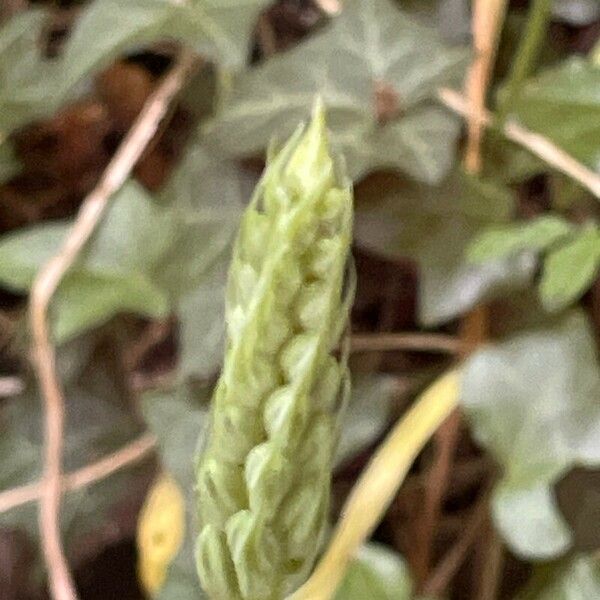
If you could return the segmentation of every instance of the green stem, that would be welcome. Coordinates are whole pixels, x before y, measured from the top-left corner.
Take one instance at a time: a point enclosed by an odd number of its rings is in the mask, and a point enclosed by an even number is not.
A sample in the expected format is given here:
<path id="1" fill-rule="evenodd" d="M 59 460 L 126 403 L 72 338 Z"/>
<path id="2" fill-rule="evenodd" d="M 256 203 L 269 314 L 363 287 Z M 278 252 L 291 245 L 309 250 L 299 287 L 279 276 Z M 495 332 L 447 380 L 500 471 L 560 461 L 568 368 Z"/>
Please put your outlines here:
<path id="1" fill-rule="evenodd" d="M 500 106 L 498 113 L 498 126 L 503 125 L 508 115 L 518 99 L 523 83 L 533 70 L 539 54 L 542 43 L 546 34 L 551 13 L 552 0 L 532 0 L 524 34 L 516 53 L 508 81 L 506 95 Z"/>

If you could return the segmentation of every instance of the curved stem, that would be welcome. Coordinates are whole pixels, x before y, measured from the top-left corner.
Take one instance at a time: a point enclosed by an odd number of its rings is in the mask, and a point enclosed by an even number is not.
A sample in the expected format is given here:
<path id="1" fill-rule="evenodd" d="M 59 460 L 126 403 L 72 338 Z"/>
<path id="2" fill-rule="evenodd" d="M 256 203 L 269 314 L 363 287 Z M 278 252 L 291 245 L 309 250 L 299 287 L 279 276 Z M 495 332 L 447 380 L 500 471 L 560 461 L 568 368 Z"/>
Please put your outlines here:
<path id="1" fill-rule="evenodd" d="M 62 460 L 65 416 L 63 390 L 56 371 L 56 356 L 48 320 L 48 311 L 52 298 L 62 279 L 76 260 L 100 221 L 113 194 L 120 189 L 154 136 L 167 111 L 171 101 L 179 91 L 195 64 L 195 55 L 187 49 L 182 51 L 173 67 L 150 97 L 127 136 L 117 151 L 96 187 L 86 198 L 82 205 L 75 222 L 59 252 L 36 275 L 31 292 L 29 310 L 34 345 L 33 352 L 33 362 L 43 397 L 45 413 L 44 438 L 44 461 L 41 495 L 39 505 L 39 522 L 42 550 L 48 573 L 50 594 L 53 600 L 76 600 L 77 594 L 62 545 L 59 522 L 62 488 Z"/>
<path id="2" fill-rule="evenodd" d="M 329 545 L 319 564 L 306 584 L 288 598 L 288 600 L 331 600 L 343 578 L 349 563 L 356 551 L 372 532 L 397 492 L 416 457 L 435 432 L 454 410 L 458 404 L 459 390 L 459 371 L 454 370 L 447 373 L 433 383 L 417 400 L 405 416 L 401 419 L 378 449 L 350 494 Z"/>

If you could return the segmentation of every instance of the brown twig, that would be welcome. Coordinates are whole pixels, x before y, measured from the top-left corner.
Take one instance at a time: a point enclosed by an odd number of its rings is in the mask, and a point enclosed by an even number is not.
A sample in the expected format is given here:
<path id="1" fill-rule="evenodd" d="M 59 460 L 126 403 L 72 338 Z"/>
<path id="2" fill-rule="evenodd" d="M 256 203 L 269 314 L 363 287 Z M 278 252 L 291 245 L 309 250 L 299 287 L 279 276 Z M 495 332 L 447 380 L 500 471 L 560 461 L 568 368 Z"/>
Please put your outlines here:
<path id="1" fill-rule="evenodd" d="M 74 262 L 97 226 L 112 196 L 123 184 L 155 133 L 166 112 L 171 101 L 181 88 L 195 61 L 192 52 L 183 50 L 172 69 L 148 100 L 130 131 L 114 156 L 98 184 L 83 202 L 75 222 L 59 252 L 39 272 L 32 286 L 30 302 L 30 316 L 34 344 L 33 355 L 35 368 L 44 400 L 45 424 L 44 467 L 42 481 L 42 493 L 39 508 L 39 522 L 43 555 L 48 570 L 50 594 L 55 600 L 74 600 L 77 596 L 64 554 L 60 537 L 59 516 L 62 487 L 61 482 L 64 417 L 64 402 L 62 390 L 56 374 L 55 352 L 51 339 L 47 315 L 50 302 L 63 277 Z"/>
<path id="2" fill-rule="evenodd" d="M 259 45 L 264 57 L 270 57 L 274 55 L 278 49 L 276 36 L 267 13 L 263 13 L 259 18 L 257 25 L 257 36 Z"/>
<path id="3" fill-rule="evenodd" d="M 150 434 L 144 434 L 132 442 L 96 462 L 64 475 L 61 479 L 61 488 L 63 492 L 72 491 L 86 487 L 111 475 L 116 472 L 141 460 L 156 448 L 156 438 Z M 43 486 L 41 482 L 36 482 L 8 490 L 0 494 L 0 514 L 22 505 L 38 500 L 42 497 Z"/>
<path id="4" fill-rule="evenodd" d="M 23 380 L 18 377 L 14 376 L 7 376 L 3 377 L 0 377 L 0 398 L 5 397 L 3 398 L 14 396 L 19 394 L 24 391 L 25 387 Z"/>
<path id="5" fill-rule="evenodd" d="M 314 2 L 326 15 L 333 16 L 341 12 L 342 8 L 342 3 L 338 0 L 314 0 Z"/>
<path id="6" fill-rule="evenodd" d="M 473 38 L 475 57 L 467 74 L 466 89 L 466 94 L 471 103 L 471 111 L 467 118 L 468 135 L 465 156 L 465 167 L 468 172 L 479 172 L 481 168 L 481 147 L 483 128 L 483 124 L 480 117 L 485 108 L 485 99 L 502 26 L 506 12 L 507 0 L 475 0 L 473 8 Z"/>
<path id="7" fill-rule="evenodd" d="M 461 418 L 459 411 L 455 410 L 441 426 L 434 436 L 435 444 L 435 457 L 427 477 L 422 511 L 419 516 L 418 541 L 418 547 L 415 553 L 414 571 L 418 582 L 423 585 L 429 574 L 433 553 L 433 544 L 442 508 L 453 466 L 455 449 L 458 442 L 460 432 Z"/>
<path id="8" fill-rule="evenodd" d="M 463 531 L 462 535 L 437 566 L 422 588 L 422 594 L 425 596 L 437 597 L 441 595 L 462 563 L 468 551 L 476 539 L 480 528 L 485 521 L 488 515 L 488 506 L 491 489 L 490 485 L 479 499 Z"/>
<path id="9" fill-rule="evenodd" d="M 453 466 L 456 447 L 460 439 L 461 417 L 458 408 L 448 418 L 435 434 L 435 458 L 427 477 L 423 507 L 422 513 L 418 522 L 419 527 L 418 546 L 415 552 L 415 574 L 419 583 L 423 586 L 429 575 L 433 551 L 433 541 L 442 510 L 443 501 L 445 497 Z M 467 356 L 488 338 L 488 312 L 486 306 L 479 306 L 468 313 L 462 321 L 460 332 L 460 354 L 463 358 Z"/>
<path id="10" fill-rule="evenodd" d="M 126 369 L 131 373 L 142 363 L 149 351 L 165 340 L 172 330 L 172 324 L 171 320 L 160 320 L 158 321 L 153 321 L 146 326 L 139 337 L 135 340 L 133 344 L 125 350 L 123 361 Z"/>
<path id="11" fill-rule="evenodd" d="M 354 353 L 392 351 L 410 351 L 454 354 L 460 351 L 461 341 L 455 336 L 440 334 L 414 333 L 376 333 L 374 334 L 353 334 L 350 339 L 350 351 Z"/>
<path id="12" fill-rule="evenodd" d="M 481 170 L 481 147 L 483 128 L 481 116 L 485 109 L 485 101 L 498 41 L 507 6 L 507 0 L 476 0 L 474 4 L 472 26 L 475 50 L 475 56 L 468 73 L 466 84 L 466 94 L 470 101 L 470 111 L 467 117 L 467 126 L 468 136 L 465 154 L 465 168 L 467 172 L 475 174 Z M 461 415 L 457 409 L 444 423 L 435 435 L 436 453 L 429 475 L 425 491 L 424 506 L 420 521 L 418 550 L 416 557 L 415 569 L 418 582 L 422 585 L 428 577 L 433 553 L 433 543 L 454 461 L 455 450 L 460 437 Z M 465 317 L 460 337 L 463 342 L 462 355 L 466 356 L 485 339 L 487 315 L 484 308 L 474 310 Z"/>
<path id="13" fill-rule="evenodd" d="M 479 583 L 477 589 L 477 600 L 496 600 L 498 597 L 504 562 L 504 549 L 502 541 L 495 529 L 490 517 L 488 515 L 487 524 L 482 533 L 482 540 L 485 544 L 484 554 L 482 564 L 482 568 L 478 570 Z"/>
<path id="14" fill-rule="evenodd" d="M 28 0 L 4 0 L 0 5 L 0 24 L 6 22 L 11 19 L 14 15 L 27 9 L 29 4 Z"/>
<path id="15" fill-rule="evenodd" d="M 590 191 L 595 197 L 600 198 L 600 175 L 588 168 L 543 136 L 529 130 L 515 122 L 508 120 L 502 130 L 506 138 L 523 147 L 555 169 L 568 176 Z M 440 88 L 438 92 L 438 96 L 442 103 L 458 114 L 465 116 L 473 114 L 469 102 L 457 91 L 447 88 Z M 493 116 L 486 110 L 476 117 L 483 125 L 489 127 L 493 125 Z"/>
<path id="16" fill-rule="evenodd" d="M 502 129 L 505 136 L 510 140 L 526 149 L 555 169 L 569 176 L 591 192 L 595 197 L 600 198 L 600 175 L 587 167 L 545 137 L 528 129 L 513 121 L 507 121 Z M 478 88 L 478 99 L 474 104 L 466 99 L 459 92 L 446 88 L 437 89 L 437 95 L 441 102 L 454 112 L 468 119 L 472 137 L 468 143 L 468 148 L 473 148 L 468 152 L 473 153 L 480 147 L 481 128 L 493 125 L 493 119 L 491 114 L 482 107 L 480 97 L 485 98 L 485 86 Z M 315 0 L 316 4 L 326 13 L 332 16 L 341 12 L 341 3 L 337 0 Z M 487 50 L 490 54 L 490 61 L 493 56 L 495 35 L 480 41 L 479 47 Z M 498 19 L 503 14 L 498 12 L 505 0 L 494 0 L 492 8 Z M 467 160 L 466 166 L 478 166 L 478 159 L 475 155 Z M 489 78 L 484 70 L 486 62 L 482 61 L 478 69 L 480 78 L 484 75 Z"/>
<path id="17" fill-rule="evenodd" d="M 475 56 L 468 73 L 466 85 L 466 93 L 469 100 L 471 110 L 467 116 L 468 136 L 465 157 L 465 170 L 476 175 L 481 169 L 481 145 L 483 129 L 480 117 L 485 110 L 485 100 L 499 37 L 507 6 L 507 0 L 475 0 L 474 4 L 472 26 L 475 50 Z M 419 583 L 424 584 L 428 577 L 433 551 L 433 542 L 453 465 L 455 452 L 460 437 L 461 415 L 457 409 L 445 422 L 436 433 L 436 455 L 428 479 L 424 501 L 424 509 L 420 521 L 419 550 L 417 554 L 416 573 Z M 483 307 L 472 310 L 463 320 L 461 329 L 462 357 L 468 356 L 487 336 L 487 310 Z"/>

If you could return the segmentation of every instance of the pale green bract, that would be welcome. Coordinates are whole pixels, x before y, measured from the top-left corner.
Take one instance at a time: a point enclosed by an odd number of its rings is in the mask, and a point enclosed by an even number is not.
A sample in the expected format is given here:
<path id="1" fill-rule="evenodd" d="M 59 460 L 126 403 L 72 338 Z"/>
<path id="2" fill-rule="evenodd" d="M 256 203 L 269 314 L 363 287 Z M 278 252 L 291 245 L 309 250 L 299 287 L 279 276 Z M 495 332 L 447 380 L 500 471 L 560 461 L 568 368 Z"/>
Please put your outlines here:
<path id="1" fill-rule="evenodd" d="M 299 586 L 309 575 L 327 528 L 331 473 L 339 431 L 340 416 L 350 391 L 345 344 L 339 345 L 346 329 L 355 285 L 347 278 L 352 225 L 352 195 L 349 181 L 339 173 L 329 152 L 324 113 L 319 102 L 308 127 L 299 129 L 277 154 L 271 153 L 263 176 L 243 217 L 230 268 L 226 307 L 227 345 L 223 370 L 214 395 L 210 430 L 197 470 L 200 532 L 197 544 L 197 565 L 203 587 L 214 600 L 280 600 Z"/>

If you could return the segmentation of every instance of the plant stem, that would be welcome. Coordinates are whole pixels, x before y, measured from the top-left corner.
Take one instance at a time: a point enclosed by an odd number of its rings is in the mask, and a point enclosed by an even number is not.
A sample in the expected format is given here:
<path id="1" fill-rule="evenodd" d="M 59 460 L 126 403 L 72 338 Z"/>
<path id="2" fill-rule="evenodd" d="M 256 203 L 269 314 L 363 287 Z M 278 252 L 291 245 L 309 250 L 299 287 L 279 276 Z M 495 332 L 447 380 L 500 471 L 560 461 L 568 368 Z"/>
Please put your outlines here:
<path id="1" fill-rule="evenodd" d="M 532 0 L 524 34 L 518 48 L 508 80 L 506 96 L 502 102 L 498 112 L 498 126 L 503 126 L 506 119 L 518 98 L 524 81 L 531 73 L 537 60 L 543 40 L 546 34 L 551 12 L 552 0 Z"/>
<path id="2" fill-rule="evenodd" d="M 506 138 L 517 144 L 539 158 L 553 168 L 573 179 L 592 193 L 595 197 L 600 199 L 600 175 L 578 161 L 544 136 L 529 130 L 512 120 L 508 120 L 504 127 L 498 129 Z M 471 114 L 471 106 L 460 93 L 448 88 L 439 88 L 437 94 L 442 103 L 456 113 L 466 116 Z M 485 126 L 490 127 L 497 125 L 489 111 L 485 111 L 477 116 Z"/>
<path id="3" fill-rule="evenodd" d="M 393 499 L 416 457 L 440 426 L 458 405 L 460 371 L 454 370 L 446 373 L 422 393 L 409 410 L 399 421 L 371 459 L 370 463 L 354 487 L 346 503 L 340 520 L 323 557 L 309 580 L 286 600 L 330 600 L 343 579 L 349 563 L 358 547 L 368 538 Z"/>

